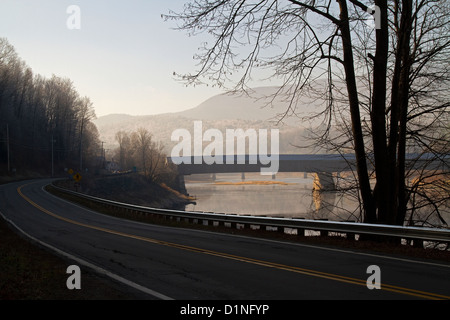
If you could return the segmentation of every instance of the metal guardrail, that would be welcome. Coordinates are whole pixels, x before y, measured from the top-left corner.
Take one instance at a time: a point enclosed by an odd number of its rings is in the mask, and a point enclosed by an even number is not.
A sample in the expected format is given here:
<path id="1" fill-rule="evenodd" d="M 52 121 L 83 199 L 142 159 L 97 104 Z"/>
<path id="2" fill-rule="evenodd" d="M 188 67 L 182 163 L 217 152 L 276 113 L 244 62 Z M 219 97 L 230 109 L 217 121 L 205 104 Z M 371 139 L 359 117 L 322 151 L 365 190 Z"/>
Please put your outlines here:
<path id="1" fill-rule="evenodd" d="M 307 230 L 325 232 L 329 232 L 344 233 L 348 236 L 362 235 L 362 234 L 394 237 L 411 240 L 419 240 L 450 243 L 450 229 L 429 228 L 421 227 L 398 226 L 347 222 L 341 222 L 318 220 L 312 220 L 296 218 L 286 218 L 255 216 L 219 213 L 198 212 L 153 208 L 123 203 L 115 201 L 103 199 L 62 188 L 52 184 L 54 188 L 61 192 L 98 203 L 123 209 L 142 213 L 162 215 L 162 216 L 183 219 L 190 221 L 197 219 L 198 221 L 216 222 L 223 225 L 226 223 L 235 224 L 240 224 L 246 226 L 273 227 L 284 232 L 284 228 L 296 229 L 298 233 Z"/>

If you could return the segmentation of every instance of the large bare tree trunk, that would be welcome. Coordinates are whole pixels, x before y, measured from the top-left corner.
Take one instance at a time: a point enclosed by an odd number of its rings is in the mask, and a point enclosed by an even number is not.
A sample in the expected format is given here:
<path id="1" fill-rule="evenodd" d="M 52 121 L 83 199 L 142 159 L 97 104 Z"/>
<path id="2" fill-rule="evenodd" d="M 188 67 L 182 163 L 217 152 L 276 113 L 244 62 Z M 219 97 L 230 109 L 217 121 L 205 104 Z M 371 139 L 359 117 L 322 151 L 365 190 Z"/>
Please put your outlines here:
<path id="1" fill-rule="evenodd" d="M 396 192 L 398 199 L 397 211 L 392 217 L 390 223 L 402 225 L 405 219 L 406 213 L 407 201 L 405 181 L 406 180 L 405 173 L 406 164 L 405 160 L 406 154 L 406 137 L 409 94 L 409 89 L 410 85 L 409 80 L 410 67 L 411 63 L 410 58 L 410 43 L 412 19 L 412 0 L 402 0 L 402 13 L 400 31 L 399 49 L 402 68 L 400 73 L 399 94 L 398 98 L 399 108 L 399 130 L 398 155 L 395 179 L 396 177 Z"/>
<path id="2" fill-rule="evenodd" d="M 386 223 L 388 218 L 391 214 L 392 206 L 392 193 L 390 179 L 392 175 L 392 168 L 389 163 L 387 144 L 386 111 L 386 95 L 388 50 L 389 46 L 387 14 L 387 4 L 385 0 L 376 0 L 375 5 L 379 7 L 380 28 L 376 30 L 376 49 L 373 61 L 374 65 L 373 70 L 373 82 L 372 105 L 371 115 L 373 148 L 375 165 L 376 181 L 375 194 L 374 194 L 378 216 L 378 221 L 382 223 Z"/>
<path id="3" fill-rule="evenodd" d="M 339 0 L 340 10 L 340 24 L 343 46 L 343 60 L 346 77 L 346 83 L 348 94 L 350 108 L 352 127 L 352 135 L 353 135 L 358 178 L 361 195 L 363 203 L 364 217 L 364 221 L 370 223 L 376 222 L 376 213 L 370 185 L 367 164 L 367 158 L 365 150 L 361 122 L 358 93 L 355 74 L 352 44 L 349 22 L 348 11 L 346 0 Z"/>
<path id="4" fill-rule="evenodd" d="M 401 12 L 400 22 L 395 21 L 396 31 L 396 35 L 399 39 L 395 57 L 394 72 L 392 81 L 391 98 L 390 130 L 388 152 L 389 161 L 388 165 L 392 172 L 389 178 L 389 184 L 394 187 L 391 189 L 390 206 L 392 209 L 386 222 L 390 224 L 403 224 L 406 213 L 407 199 L 405 185 L 405 171 L 406 165 L 405 161 L 406 151 L 406 127 L 409 93 L 410 50 L 412 4 L 412 0 L 402 0 L 402 4 L 400 9 L 400 0 L 394 2 L 395 14 L 395 18 Z"/>

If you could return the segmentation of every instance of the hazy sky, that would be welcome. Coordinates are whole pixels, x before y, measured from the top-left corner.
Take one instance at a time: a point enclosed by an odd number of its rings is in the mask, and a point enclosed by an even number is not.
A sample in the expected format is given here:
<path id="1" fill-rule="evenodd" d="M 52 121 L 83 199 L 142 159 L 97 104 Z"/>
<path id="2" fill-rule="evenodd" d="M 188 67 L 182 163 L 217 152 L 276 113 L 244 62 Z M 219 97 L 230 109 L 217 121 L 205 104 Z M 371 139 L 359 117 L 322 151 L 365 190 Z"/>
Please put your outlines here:
<path id="1" fill-rule="evenodd" d="M 145 115 L 180 111 L 194 107 L 213 95 L 220 93 L 219 89 L 208 87 L 186 87 L 174 79 L 173 72 L 185 73 L 195 71 L 195 62 L 192 58 L 202 39 L 188 38 L 184 32 L 173 30 L 174 22 L 165 22 L 161 17 L 161 13 L 167 13 L 171 10 L 179 11 L 187 0 L 70 0 L 0 0 L 0 37 L 5 37 L 34 73 L 49 77 L 53 75 L 71 79 L 80 95 L 91 97 L 97 116 L 115 113 L 126 113 L 134 115 Z M 66 12 L 69 5 L 77 5 L 80 9 L 80 29 L 69 29 L 66 21 L 72 16 Z"/>

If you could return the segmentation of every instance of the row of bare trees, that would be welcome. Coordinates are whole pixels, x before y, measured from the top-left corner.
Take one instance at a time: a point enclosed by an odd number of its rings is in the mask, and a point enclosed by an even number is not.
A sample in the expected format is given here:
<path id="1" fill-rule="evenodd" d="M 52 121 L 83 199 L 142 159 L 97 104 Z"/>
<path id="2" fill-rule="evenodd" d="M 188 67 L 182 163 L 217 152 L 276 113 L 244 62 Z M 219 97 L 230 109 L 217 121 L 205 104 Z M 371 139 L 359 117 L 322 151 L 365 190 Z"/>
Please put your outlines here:
<path id="1" fill-rule="evenodd" d="M 195 73 L 179 75 L 186 84 L 212 84 L 222 86 L 231 91 L 250 93 L 254 78 L 264 76 L 280 83 L 279 95 L 284 95 L 289 103 L 285 115 L 295 115 L 298 103 L 306 96 L 321 100 L 323 108 L 316 113 L 323 118 L 323 125 L 314 132 L 314 145 L 335 153 L 354 153 L 356 161 L 353 181 L 361 204 L 361 220 L 365 222 L 401 225 L 424 223 L 423 217 L 415 216 L 419 208 L 425 208 L 425 217 L 433 216 L 441 225 L 448 225 L 450 189 L 449 166 L 450 137 L 449 116 L 450 92 L 450 3 L 445 0 L 253 0 L 197 0 L 187 2 L 182 12 L 172 12 L 162 17 L 178 23 L 177 27 L 192 36 L 203 34 L 208 39 L 195 55 L 200 67 Z"/>
<path id="2" fill-rule="evenodd" d="M 13 46 L 4 38 L 0 38 L 0 174 L 10 174 L 15 172 L 19 174 L 35 173 L 48 174 L 52 173 L 59 174 L 65 168 L 71 168 L 75 170 L 82 170 L 95 166 L 100 155 L 99 137 L 96 126 L 90 121 L 95 117 L 92 103 L 88 97 L 79 96 L 71 80 L 53 75 L 50 79 L 34 73 L 18 55 Z"/>
<path id="3" fill-rule="evenodd" d="M 135 131 L 129 132 L 121 130 L 116 133 L 115 138 L 119 145 L 117 149 L 114 151 L 115 155 L 114 158 L 118 159 L 121 170 L 126 171 L 135 168 L 149 179 L 149 180 L 157 182 L 163 181 L 167 182 L 171 180 L 175 179 L 176 171 L 174 167 L 166 161 L 167 157 L 164 151 L 164 147 L 162 143 L 155 140 L 152 134 L 146 128 L 139 128 Z"/>

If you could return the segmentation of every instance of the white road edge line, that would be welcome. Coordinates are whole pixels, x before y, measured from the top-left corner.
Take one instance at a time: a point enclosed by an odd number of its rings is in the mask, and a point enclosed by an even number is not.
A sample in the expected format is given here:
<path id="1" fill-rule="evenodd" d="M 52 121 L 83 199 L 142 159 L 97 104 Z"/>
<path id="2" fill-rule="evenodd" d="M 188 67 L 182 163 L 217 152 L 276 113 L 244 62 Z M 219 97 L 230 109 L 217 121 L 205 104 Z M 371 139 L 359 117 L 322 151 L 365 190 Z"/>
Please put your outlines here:
<path id="1" fill-rule="evenodd" d="M 162 300 L 174 300 L 174 299 L 148 288 L 126 279 L 118 275 L 99 267 L 84 260 L 74 256 L 40 240 L 28 234 L 19 227 L 12 221 L 9 219 L 0 211 L 0 215 L 2 218 L 27 237 L 36 242 L 58 253 L 87 267 L 92 269 L 97 272 L 113 279 L 140 291 Z"/>

